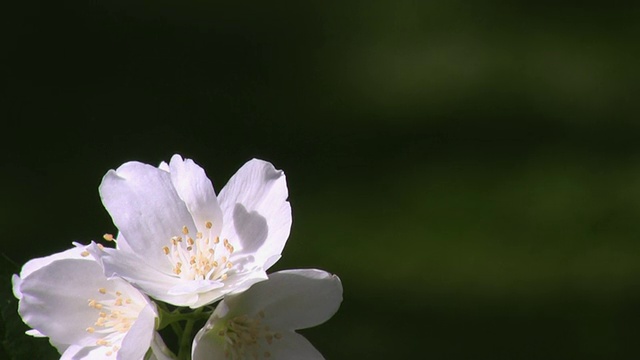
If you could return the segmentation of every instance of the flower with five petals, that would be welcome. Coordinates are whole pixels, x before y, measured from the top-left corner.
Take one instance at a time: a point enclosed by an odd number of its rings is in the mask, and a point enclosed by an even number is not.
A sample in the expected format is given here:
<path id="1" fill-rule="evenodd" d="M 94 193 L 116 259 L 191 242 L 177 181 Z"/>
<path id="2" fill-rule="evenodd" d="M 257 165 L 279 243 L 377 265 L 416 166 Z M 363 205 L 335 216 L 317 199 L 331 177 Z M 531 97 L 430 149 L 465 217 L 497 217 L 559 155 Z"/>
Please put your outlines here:
<path id="1" fill-rule="evenodd" d="M 93 244 L 89 249 L 102 265 L 107 276 L 118 276 L 132 283 L 153 298 L 178 306 L 197 308 L 221 299 L 224 295 L 244 291 L 257 282 L 267 279 L 266 270 L 278 260 L 288 237 L 291 225 L 291 208 L 287 200 L 288 194 L 284 173 L 267 162 L 254 159 L 242 166 L 217 196 L 203 169 L 191 160 L 174 155 L 169 162 L 156 167 L 138 162 L 128 162 L 106 174 L 100 186 L 101 199 L 119 231 L 116 248 L 103 248 Z"/>

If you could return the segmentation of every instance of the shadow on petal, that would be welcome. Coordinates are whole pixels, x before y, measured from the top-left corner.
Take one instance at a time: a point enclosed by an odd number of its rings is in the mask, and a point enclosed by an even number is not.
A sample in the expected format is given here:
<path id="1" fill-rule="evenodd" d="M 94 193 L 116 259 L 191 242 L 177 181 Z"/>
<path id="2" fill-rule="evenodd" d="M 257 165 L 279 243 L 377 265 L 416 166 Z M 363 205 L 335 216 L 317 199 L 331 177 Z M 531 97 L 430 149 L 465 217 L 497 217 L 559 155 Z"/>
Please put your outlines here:
<path id="1" fill-rule="evenodd" d="M 256 211 L 249 212 L 242 204 L 236 203 L 233 212 L 233 220 L 236 234 L 237 234 L 242 245 L 242 251 L 244 254 L 255 252 L 263 246 L 268 236 L 268 227 L 266 219 Z"/>
<path id="2" fill-rule="evenodd" d="M 264 176 L 263 181 L 266 183 L 277 180 L 278 179 L 283 176 L 283 171 L 281 170 L 276 170 L 272 165 L 270 171 L 264 171 Z"/>

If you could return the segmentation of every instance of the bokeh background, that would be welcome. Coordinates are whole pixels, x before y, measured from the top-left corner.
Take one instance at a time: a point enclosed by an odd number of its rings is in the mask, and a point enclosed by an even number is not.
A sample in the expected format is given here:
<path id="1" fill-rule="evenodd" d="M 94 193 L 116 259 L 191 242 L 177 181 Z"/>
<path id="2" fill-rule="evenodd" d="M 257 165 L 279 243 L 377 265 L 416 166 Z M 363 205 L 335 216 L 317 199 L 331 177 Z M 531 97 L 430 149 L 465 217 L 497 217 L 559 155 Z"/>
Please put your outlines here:
<path id="1" fill-rule="evenodd" d="M 2 324 L 2 358 L 57 358 L 45 340 L 28 338 L 16 313 L 8 279 L 28 259 L 63 250 L 73 241 L 88 242 L 115 230 L 96 190 L 105 172 L 131 159 L 156 164 L 177 152 L 202 164 L 218 190 L 248 158 L 266 159 L 287 173 L 294 224 L 284 255 L 273 269 L 317 267 L 339 274 L 344 284 L 344 303 L 335 317 L 323 325 L 303 332 L 328 359 L 640 359 L 640 147 L 638 46 L 640 10 L 638 3 L 472 0 L 426 1 L 217 1 L 31 0 L 2 5 L 0 67 L 1 162 L 0 197 Z"/>

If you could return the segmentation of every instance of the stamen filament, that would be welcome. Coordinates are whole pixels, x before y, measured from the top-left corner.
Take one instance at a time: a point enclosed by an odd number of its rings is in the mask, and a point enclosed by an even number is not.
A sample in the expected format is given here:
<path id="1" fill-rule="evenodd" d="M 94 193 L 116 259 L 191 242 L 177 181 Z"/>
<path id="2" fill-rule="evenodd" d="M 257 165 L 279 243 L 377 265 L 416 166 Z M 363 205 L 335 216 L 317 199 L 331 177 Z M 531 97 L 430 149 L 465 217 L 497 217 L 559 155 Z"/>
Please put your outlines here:
<path id="1" fill-rule="evenodd" d="M 162 246 L 162 251 L 168 258 L 172 265 L 174 274 L 185 280 L 216 280 L 223 281 L 227 279 L 230 271 L 232 271 L 234 264 L 228 260 L 230 255 L 234 252 L 234 248 L 228 239 L 222 240 L 222 246 L 218 246 L 220 239 L 218 236 L 213 237 L 212 230 L 214 224 L 210 221 L 206 221 L 203 226 L 208 230 L 204 232 L 196 231 L 195 238 L 187 236 L 184 246 L 181 244 L 183 239 L 179 236 L 170 237 L 170 246 Z M 186 225 L 181 228 L 182 235 L 187 235 L 193 232 Z"/>

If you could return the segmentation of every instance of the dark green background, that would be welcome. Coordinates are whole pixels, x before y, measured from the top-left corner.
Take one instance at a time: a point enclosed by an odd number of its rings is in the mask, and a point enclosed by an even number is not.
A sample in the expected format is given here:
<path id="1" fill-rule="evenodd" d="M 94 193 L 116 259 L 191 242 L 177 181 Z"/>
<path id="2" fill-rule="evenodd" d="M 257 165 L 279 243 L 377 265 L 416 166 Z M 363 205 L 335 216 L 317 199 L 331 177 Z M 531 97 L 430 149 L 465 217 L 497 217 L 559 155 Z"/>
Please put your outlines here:
<path id="1" fill-rule="evenodd" d="M 303 332 L 330 359 L 640 359 L 640 127 L 639 6 L 600 2 L 506 1 L 226 1 L 37 0 L 1 5 L 0 97 L 1 135 L 0 222 L 2 251 L 4 352 L 34 359 L 44 342 L 23 336 L 9 291 L 9 275 L 28 259 L 66 249 L 72 241 L 87 242 L 115 230 L 96 192 L 104 172 L 132 159 L 156 164 L 176 153 L 195 159 L 207 172 L 217 189 L 249 158 L 267 159 L 287 174 L 294 220 L 291 236 L 277 268 L 319 267 L 338 274 L 344 282 L 344 301 L 338 314 L 324 325 Z"/>

